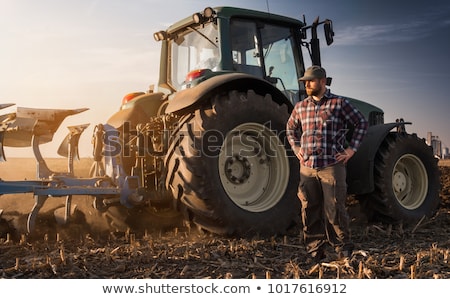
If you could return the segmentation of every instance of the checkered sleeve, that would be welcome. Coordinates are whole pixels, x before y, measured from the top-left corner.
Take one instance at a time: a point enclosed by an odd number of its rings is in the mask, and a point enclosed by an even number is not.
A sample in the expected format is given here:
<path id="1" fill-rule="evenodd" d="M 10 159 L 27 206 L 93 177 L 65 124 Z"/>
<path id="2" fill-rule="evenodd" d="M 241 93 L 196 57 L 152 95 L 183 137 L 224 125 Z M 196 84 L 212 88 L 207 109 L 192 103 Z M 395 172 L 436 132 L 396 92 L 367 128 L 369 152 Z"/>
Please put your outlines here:
<path id="1" fill-rule="evenodd" d="M 298 107 L 296 106 L 295 106 L 287 122 L 286 127 L 286 136 L 288 141 L 291 146 L 291 147 L 300 146 L 300 142 L 301 126 L 299 119 Z"/>
<path id="2" fill-rule="evenodd" d="M 353 149 L 356 152 L 362 142 L 364 137 L 367 132 L 368 126 L 368 122 L 362 113 L 345 99 L 343 102 L 343 110 L 346 116 L 346 119 L 354 126 L 354 130 L 353 135 L 349 143 L 349 147 Z"/>

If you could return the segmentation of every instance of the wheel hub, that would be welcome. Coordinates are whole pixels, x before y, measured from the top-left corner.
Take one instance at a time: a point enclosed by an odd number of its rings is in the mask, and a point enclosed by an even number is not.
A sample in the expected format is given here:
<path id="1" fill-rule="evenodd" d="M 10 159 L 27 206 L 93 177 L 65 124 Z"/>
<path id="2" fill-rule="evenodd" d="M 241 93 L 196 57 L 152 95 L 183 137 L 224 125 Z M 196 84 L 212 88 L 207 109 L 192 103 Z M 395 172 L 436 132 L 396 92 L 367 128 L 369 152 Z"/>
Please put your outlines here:
<path id="1" fill-rule="evenodd" d="M 245 157 L 235 155 L 227 159 L 225 163 L 225 174 L 228 179 L 235 184 L 242 184 L 246 182 L 250 176 L 251 172 L 251 165 L 248 159 Z"/>
<path id="2" fill-rule="evenodd" d="M 407 180 L 405 174 L 401 172 L 397 172 L 394 174 L 393 181 L 393 186 L 396 192 L 401 192 L 406 189 L 407 184 Z"/>

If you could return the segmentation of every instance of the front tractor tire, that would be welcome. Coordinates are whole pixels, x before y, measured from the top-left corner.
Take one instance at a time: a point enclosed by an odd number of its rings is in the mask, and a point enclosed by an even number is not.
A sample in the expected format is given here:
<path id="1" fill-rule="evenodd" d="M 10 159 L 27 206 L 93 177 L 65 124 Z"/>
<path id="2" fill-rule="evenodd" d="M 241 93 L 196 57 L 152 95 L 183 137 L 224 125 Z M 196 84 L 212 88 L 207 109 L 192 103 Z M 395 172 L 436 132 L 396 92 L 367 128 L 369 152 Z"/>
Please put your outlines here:
<path id="1" fill-rule="evenodd" d="M 286 105 L 281 106 L 273 101 L 270 95 L 262 96 L 252 91 L 244 92 L 231 91 L 229 93 L 215 96 L 207 107 L 200 108 L 194 112 L 185 116 L 180 129 L 176 132 L 167 157 L 168 184 L 179 203 L 179 207 L 191 221 L 204 230 L 223 235 L 270 235 L 285 234 L 288 230 L 299 222 L 299 202 L 296 195 L 299 177 L 298 161 L 294 155 L 288 155 L 289 148 L 285 138 L 285 125 L 289 116 Z"/>
<path id="2" fill-rule="evenodd" d="M 416 223 L 424 217 L 430 217 L 435 214 L 439 206 L 440 201 L 439 197 L 440 183 L 439 169 L 437 164 L 437 160 L 433 155 L 431 148 L 415 134 L 397 133 L 390 133 L 383 142 L 375 158 L 375 169 L 374 173 L 375 185 L 375 191 L 368 196 L 362 197 L 361 205 L 370 222 L 400 223 L 409 224 Z"/>

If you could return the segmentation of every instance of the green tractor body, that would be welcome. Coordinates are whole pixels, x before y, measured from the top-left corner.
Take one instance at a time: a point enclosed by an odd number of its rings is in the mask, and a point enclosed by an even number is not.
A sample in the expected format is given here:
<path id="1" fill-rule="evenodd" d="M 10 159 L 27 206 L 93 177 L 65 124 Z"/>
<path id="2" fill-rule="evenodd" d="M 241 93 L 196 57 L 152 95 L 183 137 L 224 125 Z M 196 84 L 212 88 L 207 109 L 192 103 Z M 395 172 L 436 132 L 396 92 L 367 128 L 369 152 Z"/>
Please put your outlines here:
<path id="1" fill-rule="evenodd" d="M 140 172 L 139 176 L 153 178 L 143 183 L 147 189 L 155 189 L 154 182 L 174 207 L 190 221 L 209 231 L 224 234 L 280 234 L 299 223 L 299 203 L 296 196 L 299 176 L 299 165 L 285 138 L 285 124 L 294 105 L 305 98 L 304 85 L 298 81 L 305 69 L 302 47 L 309 53 L 312 64 L 321 64 L 319 41 L 317 37 L 317 28 L 323 25 L 327 44 L 332 44 L 334 35 L 331 20 L 320 21 L 316 19 L 310 26 L 299 20 L 269 13 L 229 7 L 208 8 L 202 12 L 196 13 L 155 34 L 154 39 L 162 43 L 158 92 L 143 93 L 125 100 L 122 109 L 108 121 L 120 130 L 127 121 L 133 126 L 143 123 L 150 127 L 158 123 L 163 132 L 136 130 L 137 135 L 143 135 L 152 140 L 150 154 L 153 158 L 132 155 L 124 159 L 124 167 L 129 172 Z M 414 134 L 406 134 L 404 121 L 384 124 L 383 110 L 363 101 L 350 98 L 351 103 L 363 112 L 370 124 L 368 133 L 360 149 L 348 164 L 348 193 L 356 196 L 368 218 L 373 221 L 410 222 L 435 213 L 439 203 L 438 167 L 430 148 Z"/>

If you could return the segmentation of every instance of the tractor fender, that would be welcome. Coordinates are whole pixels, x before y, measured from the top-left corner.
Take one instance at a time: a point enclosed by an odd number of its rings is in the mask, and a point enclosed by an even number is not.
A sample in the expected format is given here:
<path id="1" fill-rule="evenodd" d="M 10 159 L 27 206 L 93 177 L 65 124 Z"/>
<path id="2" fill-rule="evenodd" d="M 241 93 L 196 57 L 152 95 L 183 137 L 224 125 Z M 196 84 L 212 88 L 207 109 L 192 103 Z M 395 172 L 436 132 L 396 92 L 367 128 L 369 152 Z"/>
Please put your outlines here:
<path id="1" fill-rule="evenodd" d="M 350 160 L 347 165 L 347 189 L 349 194 L 356 194 L 354 195 L 366 194 L 374 191 L 374 164 L 375 156 L 382 142 L 392 129 L 402 127 L 406 124 L 412 124 L 409 122 L 397 122 L 393 123 L 389 123 L 371 126 L 369 127 L 366 135 L 358 150 Z"/>
<path id="2" fill-rule="evenodd" d="M 121 127 L 126 121 L 133 127 L 140 123 L 144 123 L 148 122 L 149 118 L 152 117 L 157 116 L 160 110 L 161 106 L 164 102 L 165 98 L 165 94 L 158 92 L 160 93 L 144 93 L 135 97 L 132 101 L 122 105 L 118 111 L 111 116 L 106 122 L 116 128 Z"/>
<path id="3" fill-rule="evenodd" d="M 267 81 L 254 76 L 242 73 L 227 73 L 214 76 L 193 87 L 176 92 L 169 100 L 165 113 L 174 113 L 193 108 L 199 104 L 219 93 L 231 90 L 236 90 L 240 91 L 253 90 L 261 95 L 270 94 L 272 95 L 272 99 L 279 104 L 288 104 L 288 110 L 291 111 L 293 107 L 292 103 L 290 103 L 281 91 Z"/>

